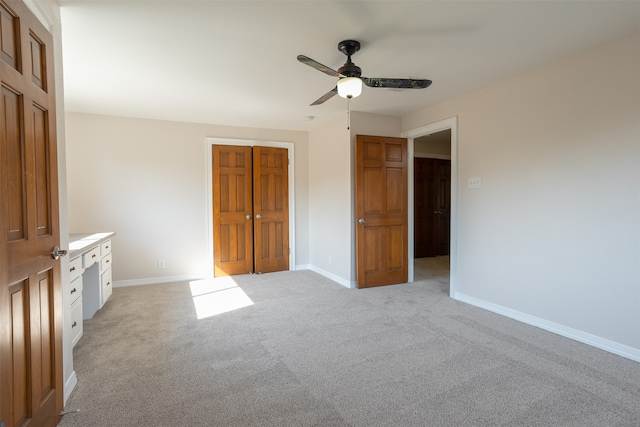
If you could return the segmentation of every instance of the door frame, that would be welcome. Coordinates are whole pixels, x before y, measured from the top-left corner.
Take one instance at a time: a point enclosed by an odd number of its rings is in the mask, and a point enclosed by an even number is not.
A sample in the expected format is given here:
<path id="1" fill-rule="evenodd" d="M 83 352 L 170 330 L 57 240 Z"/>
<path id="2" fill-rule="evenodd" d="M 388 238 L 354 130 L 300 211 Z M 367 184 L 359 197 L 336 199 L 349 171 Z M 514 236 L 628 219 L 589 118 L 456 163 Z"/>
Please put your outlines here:
<path id="1" fill-rule="evenodd" d="M 457 292 L 458 263 L 458 153 L 457 116 L 449 118 L 401 133 L 401 136 L 408 139 L 408 156 L 409 160 L 408 183 L 408 220 L 409 234 L 408 243 L 409 247 L 408 254 L 410 260 L 414 259 L 415 248 L 414 235 L 415 225 L 413 196 L 415 191 L 414 180 L 414 139 L 444 130 L 451 129 L 451 205 L 450 228 L 450 280 L 449 295 L 454 299 Z M 408 282 L 414 282 L 414 263 L 409 261 Z"/>
<path id="2" fill-rule="evenodd" d="M 212 195 L 213 191 L 212 180 L 213 175 L 212 166 L 212 149 L 213 145 L 249 146 L 250 147 L 257 146 L 287 149 L 287 155 L 289 163 L 288 177 L 289 217 L 289 246 L 290 250 L 289 259 L 289 271 L 295 271 L 295 214 L 294 159 L 294 143 L 290 142 L 239 139 L 211 137 L 205 137 L 206 185 L 207 239 L 208 251 L 209 255 L 208 260 L 207 270 L 211 278 L 214 277 L 214 268 L 213 209 L 213 202 Z"/>

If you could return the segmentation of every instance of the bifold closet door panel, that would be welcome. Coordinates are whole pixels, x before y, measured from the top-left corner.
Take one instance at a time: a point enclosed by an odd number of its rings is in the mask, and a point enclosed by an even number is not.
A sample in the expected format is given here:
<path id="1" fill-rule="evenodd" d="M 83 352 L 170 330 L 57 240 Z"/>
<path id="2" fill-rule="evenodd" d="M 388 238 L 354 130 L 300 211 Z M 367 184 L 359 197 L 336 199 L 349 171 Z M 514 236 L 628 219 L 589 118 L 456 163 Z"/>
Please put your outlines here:
<path id="1" fill-rule="evenodd" d="M 252 147 L 218 145 L 213 145 L 213 187 L 214 261 L 214 276 L 223 276 L 239 274 L 245 274 L 253 272 L 253 177 Z"/>
<path id="2" fill-rule="evenodd" d="M 254 202 L 254 249 L 255 271 L 263 273 L 285 270 L 289 270 L 289 260 L 288 175 L 288 153 L 286 149 L 280 148 L 254 147 L 253 152 Z"/>

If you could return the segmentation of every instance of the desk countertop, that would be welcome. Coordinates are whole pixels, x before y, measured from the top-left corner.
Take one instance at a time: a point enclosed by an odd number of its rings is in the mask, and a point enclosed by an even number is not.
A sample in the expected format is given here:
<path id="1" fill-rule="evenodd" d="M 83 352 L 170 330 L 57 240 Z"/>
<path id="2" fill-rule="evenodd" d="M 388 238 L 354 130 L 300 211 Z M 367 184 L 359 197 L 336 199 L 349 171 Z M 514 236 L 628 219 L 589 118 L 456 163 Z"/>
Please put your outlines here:
<path id="1" fill-rule="evenodd" d="M 88 251 L 114 236 L 115 232 L 104 232 L 100 233 L 87 233 L 69 234 L 69 257 L 72 259 L 79 255 Z"/>

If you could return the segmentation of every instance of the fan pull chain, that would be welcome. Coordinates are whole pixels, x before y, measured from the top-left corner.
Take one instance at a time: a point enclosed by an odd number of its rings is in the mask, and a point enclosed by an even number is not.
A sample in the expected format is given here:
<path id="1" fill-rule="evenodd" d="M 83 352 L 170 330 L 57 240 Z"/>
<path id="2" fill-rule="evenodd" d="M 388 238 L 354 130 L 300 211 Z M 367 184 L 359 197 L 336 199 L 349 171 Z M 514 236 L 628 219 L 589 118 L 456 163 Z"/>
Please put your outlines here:
<path id="1" fill-rule="evenodd" d="M 350 130 L 350 104 L 351 98 L 347 98 L 347 103 L 348 109 L 347 113 L 348 119 L 348 123 L 347 130 Z"/>

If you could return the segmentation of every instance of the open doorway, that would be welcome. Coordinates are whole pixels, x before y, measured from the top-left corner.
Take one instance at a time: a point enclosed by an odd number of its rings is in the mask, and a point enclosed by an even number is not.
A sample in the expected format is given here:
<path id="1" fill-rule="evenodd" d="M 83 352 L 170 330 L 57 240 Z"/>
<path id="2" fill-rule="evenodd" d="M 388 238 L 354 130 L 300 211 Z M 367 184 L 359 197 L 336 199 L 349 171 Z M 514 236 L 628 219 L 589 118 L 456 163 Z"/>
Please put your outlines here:
<path id="1" fill-rule="evenodd" d="M 410 168 L 409 173 L 409 260 L 414 262 L 409 262 L 409 281 L 432 280 L 454 299 L 457 292 L 457 224 L 458 210 L 457 188 L 458 184 L 457 171 L 457 117 L 452 117 L 418 128 L 405 132 L 401 135 L 408 138 Z M 436 211 L 434 222 L 448 223 L 448 238 L 446 234 L 446 226 L 440 228 L 441 232 L 440 237 L 435 237 L 433 244 L 442 248 L 447 240 L 449 255 L 423 256 L 422 247 L 417 247 L 424 244 L 415 236 L 417 223 L 415 200 L 416 183 L 414 159 L 429 158 L 449 161 L 442 164 L 437 168 L 446 168 L 448 163 L 448 173 L 443 173 L 444 179 L 434 178 L 440 186 L 446 187 L 442 192 L 449 192 L 448 213 L 437 207 L 431 211 L 432 217 Z"/>
<path id="2" fill-rule="evenodd" d="M 413 235 L 414 243 L 414 281 L 428 280 L 432 285 L 440 288 L 445 292 L 449 294 L 450 251 L 451 184 L 451 183 L 451 128 L 414 138 L 414 168 L 413 172 L 414 178 L 414 231 Z"/>

